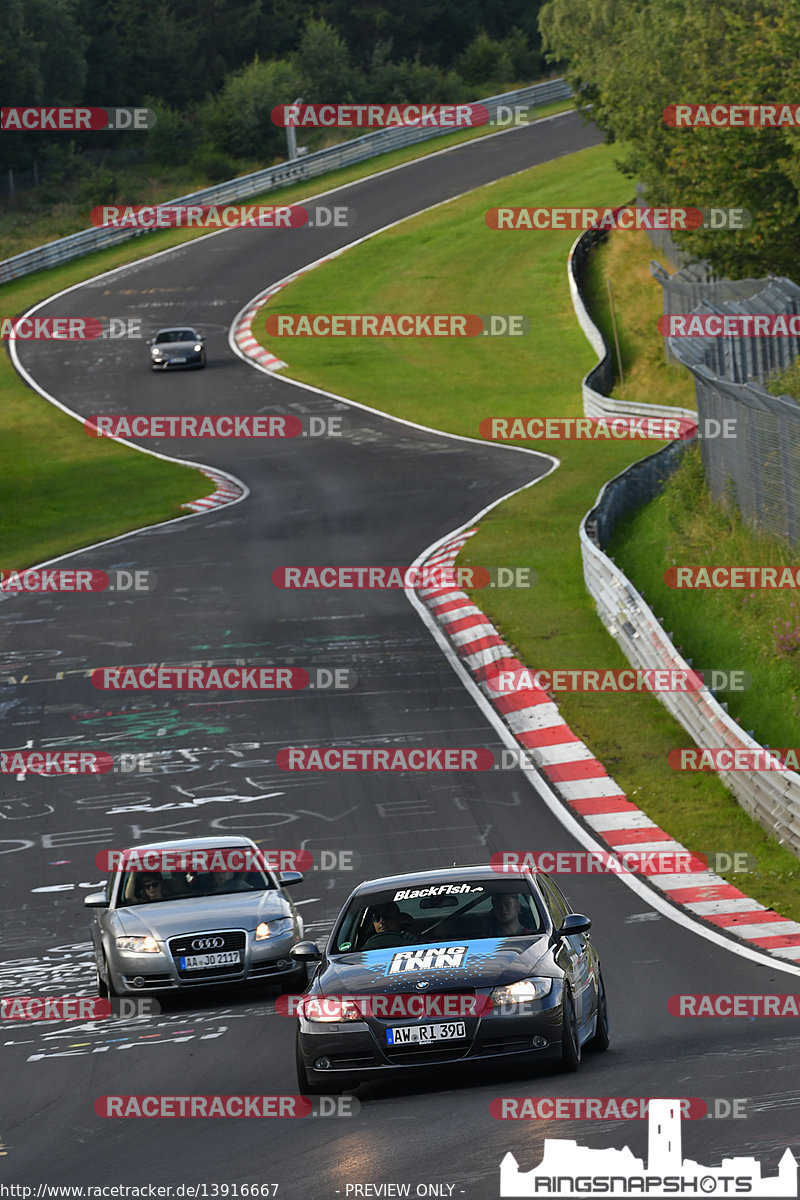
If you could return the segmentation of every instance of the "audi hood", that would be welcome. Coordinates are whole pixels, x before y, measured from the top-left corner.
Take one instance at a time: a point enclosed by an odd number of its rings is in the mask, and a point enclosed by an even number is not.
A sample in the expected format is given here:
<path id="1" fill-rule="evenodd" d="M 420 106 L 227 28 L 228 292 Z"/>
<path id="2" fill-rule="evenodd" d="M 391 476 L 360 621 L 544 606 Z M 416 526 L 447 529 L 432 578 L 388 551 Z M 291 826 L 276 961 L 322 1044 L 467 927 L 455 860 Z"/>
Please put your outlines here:
<path id="1" fill-rule="evenodd" d="M 288 901 L 275 890 L 248 894 L 240 892 L 206 898 L 198 897 L 172 900 L 117 909 L 114 914 L 120 933 L 133 936 L 147 934 L 163 940 L 178 934 L 254 926 L 267 919 L 293 915 Z"/>

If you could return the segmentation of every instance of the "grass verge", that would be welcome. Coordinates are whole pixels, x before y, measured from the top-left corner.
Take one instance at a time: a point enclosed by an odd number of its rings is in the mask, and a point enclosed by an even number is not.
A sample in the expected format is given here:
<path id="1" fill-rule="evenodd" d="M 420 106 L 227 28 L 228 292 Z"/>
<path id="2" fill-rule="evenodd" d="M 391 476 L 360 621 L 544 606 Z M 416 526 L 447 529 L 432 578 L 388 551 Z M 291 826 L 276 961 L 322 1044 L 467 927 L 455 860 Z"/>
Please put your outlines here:
<path id="1" fill-rule="evenodd" d="M 582 416 L 580 381 L 595 359 L 575 319 L 569 296 L 565 265 L 572 233 L 488 230 L 483 212 L 494 205 L 569 205 L 621 204 L 630 195 L 630 183 L 613 167 L 613 148 L 598 147 L 549 163 L 471 193 L 373 238 L 286 287 L 268 306 L 269 312 L 485 312 L 497 307 L 531 317 L 531 331 L 525 338 L 437 339 L 264 339 L 290 366 L 285 374 L 414 421 L 477 438 L 480 420 L 489 416 Z M 522 443 L 560 457 L 562 467 L 543 482 L 516 495 L 486 516 L 459 561 L 465 565 L 528 566 L 539 574 L 536 588 L 474 595 L 523 660 L 535 668 L 619 668 L 628 662 L 600 623 L 584 584 L 577 528 L 604 482 L 644 454 L 640 443 L 594 441 Z M 651 695 L 560 694 L 558 704 L 574 732 L 588 744 L 633 801 L 688 848 L 699 853 L 746 851 L 755 857 L 756 870 L 731 877 L 742 890 L 787 915 L 800 919 L 800 863 L 745 814 L 715 775 L 672 773 L 666 762 L 671 748 L 690 744 L 688 736 Z M 676 381 L 673 403 L 691 404 L 690 394 Z M 661 295 L 653 282 L 655 315 L 660 311 Z M 634 355 L 633 335 L 626 353 Z"/>
<path id="2" fill-rule="evenodd" d="M 193 468 L 169 463 L 104 440 L 89 438 L 78 423 L 39 397 L 17 375 L 6 352 L 1 354 L 0 368 L 0 570 L 18 569 L 183 513 L 179 505 L 209 493 L 209 480 Z M 0 285 L 0 316 L 13 316 L 66 287 L 170 247 L 207 234 L 202 230 L 164 230 L 137 236 L 121 245 Z M 467 129 L 255 197 L 250 203 L 291 203 L 320 189 L 326 190 L 493 131 Z M 86 227 L 85 211 L 78 220 L 77 208 L 71 217 L 63 212 L 47 226 L 34 225 L 28 232 L 30 245 Z M 175 194 L 172 178 L 159 187 L 154 184 L 145 200 L 167 199 Z M 571 108 L 571 101 L 557 102 L 537 110 L 537 117 Z M 28 247 L 22 242 L 11 249 L 0 235 L 0 258 Z"/>

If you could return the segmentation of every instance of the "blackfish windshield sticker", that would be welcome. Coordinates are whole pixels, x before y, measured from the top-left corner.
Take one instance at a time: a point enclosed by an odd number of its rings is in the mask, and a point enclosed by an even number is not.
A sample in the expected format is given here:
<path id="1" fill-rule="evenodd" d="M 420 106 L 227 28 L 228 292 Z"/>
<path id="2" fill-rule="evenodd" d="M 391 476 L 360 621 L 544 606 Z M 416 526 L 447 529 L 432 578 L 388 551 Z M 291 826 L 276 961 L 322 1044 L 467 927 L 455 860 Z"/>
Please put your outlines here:
<path id="1" fill-rule="evenodd" d="M 420 888 L 404 889 L 398 890 L 394 895 L 393 901 L 449 895 L 458 895 L 483 892 L 484 888 L 480 886 L 471 887 L 467 882 L 460 884 L 451 884 L 433 885 Z"/>
<path id="2" fill-rule="evenodd" d="M 416 971 L 427 971 L 461 967 L 467 952 L 467 945 L 412 948 L 395 952 L 387 968 L 387 974 Z"/>

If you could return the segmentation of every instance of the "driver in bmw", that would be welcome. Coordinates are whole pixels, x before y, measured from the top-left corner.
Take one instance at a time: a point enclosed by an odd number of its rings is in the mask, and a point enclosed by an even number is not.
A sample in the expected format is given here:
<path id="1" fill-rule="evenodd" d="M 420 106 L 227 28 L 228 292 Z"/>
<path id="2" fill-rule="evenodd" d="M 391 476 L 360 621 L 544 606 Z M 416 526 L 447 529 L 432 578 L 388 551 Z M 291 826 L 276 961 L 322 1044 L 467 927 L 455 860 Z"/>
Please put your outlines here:
<path id="1" fill-rule="evenodd" d="M 412 942 L 416 940 L 413 935 L 401 928 L 401 912 L 396 902 L 391 901 L 372 908 L 371 917 L 373 923 L 374 933 L 366 942 L 362 948 L 366 950 L 370 950 L 393 947 L 406 942 Z"/>

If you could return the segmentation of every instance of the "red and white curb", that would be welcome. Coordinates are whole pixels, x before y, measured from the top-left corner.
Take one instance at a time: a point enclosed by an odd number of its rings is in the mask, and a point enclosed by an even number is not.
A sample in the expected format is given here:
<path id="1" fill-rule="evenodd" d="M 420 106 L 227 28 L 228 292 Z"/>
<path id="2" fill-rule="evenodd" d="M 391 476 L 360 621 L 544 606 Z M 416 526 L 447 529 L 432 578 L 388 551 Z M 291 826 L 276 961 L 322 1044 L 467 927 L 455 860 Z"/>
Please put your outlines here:
<path id="1" fill-rule="evenodd" d="M 205 511 L 221 507 L 242 498 L 247 494 L 243 485 L 239 487 L 233 477 L 210 468 L 199 468 L 215 485 L 214 492 L 191 502 L 184 503 L 180 507 L 197 512 Z"/>
<path id="2" fill-rule="evenodd" d="M 485 696 L 554 791 L 613 853 L 654 851 L 685 854 L 689 852 L 631 802 L 586 745 L 569 728 L 549 694 L 534 687 L 499 696 L 485 681 L 496 672 L 499 661 L 509 672 L 524 669 L 488 618 L 461 589 L 439 586 L 418 588 L 418 594 Z M 800 963 L 800 924 L 785 918 L 751 898 L 713 872 L 647 875 L 646 880 L 675 904 L 722 931 L 776 957 Z M 442 543 L 423 563 L 423 567 L 449 568 L 468 539 L 478 531 L 473 527 Z"/>
<path id="3" fill-rule="evenodd" d="M 304 266 L 258 295 L 240 315 L 233 330 L 233 341 L 244 356 L 251 359 L 269 371 L 275 372 L 285 368 L 287 364 L 261 345 L 252 332 L 252 322 L 271 298 L 291 282 L 335 256 L 331 255 Z"/>

